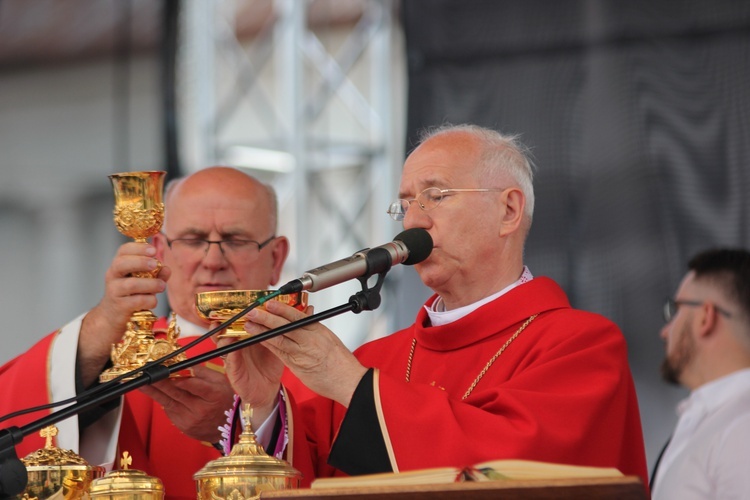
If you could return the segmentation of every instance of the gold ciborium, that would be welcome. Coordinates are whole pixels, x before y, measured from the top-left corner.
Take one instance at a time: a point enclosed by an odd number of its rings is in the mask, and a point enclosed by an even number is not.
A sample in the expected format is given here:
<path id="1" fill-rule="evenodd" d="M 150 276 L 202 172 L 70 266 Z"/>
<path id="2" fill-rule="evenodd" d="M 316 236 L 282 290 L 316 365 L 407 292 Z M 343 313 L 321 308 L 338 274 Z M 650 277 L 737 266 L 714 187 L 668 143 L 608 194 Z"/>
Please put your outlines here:
<path id="1" fill-rule="evenodd" d="M 198 500 L 258 500 L 264 492 L 295 489 L 299 488 L 303 475 L 286 461 L 268 455 L 257 441 L 250 422 L 252 411 L 248 404 L 242 411 L 245 425 L 237 443 L 233 446 L 229 455 L 210 461 L 192 477 L 196 482 L 198 492 L 197 496 Z"/>
<path id="2" fill-rule="evenodd" d="M 113 174 L 109 176 L 113 187 L 115 200 L 113 218 L 118 231 L 138 242 L 146 243 L 147 239 L 160 231 L 164 218 L 164 204 L 162 200 L 163 183 L 165 171 L 143 171 Z M 155 339 L 153 326 L 157 318 L 150 310 L 135 311 L 128 322 L 126 331 L 120 343 L 113 345 L 111 355 L 113 367 L 100 374 L 100 381 L 106 382 L 171 353 L 179 347 L 176 342 L 179 332 L 173 317 L 165 339 Z M 132 276 L 140 278 L 153 278 L 158 275 L 161 265 L 160 263 L 154 271 L 137 273 Z M 187 358 L 182 354 L 168 360 L 165 364 L 173 364 Z M 186 376 L 187 372 L 171 376 Z"/>
<path id="3" fill-rule="evenodd" d="M 140 470 L 128 468 L 132 464 L 133 458 L 128 451 L 124 451 L 120 459 L 120 469 L 111 471 L 103 477 L 95 479 L 90 487 L 90 500 L 163 500 L 165 496 L 165 490 L 161 478 L 150 476 Z"/>
<path id="4" fill-rule="evenodd" d="M 58 499 L 63 500 L 85 500 L 89 498 L 89 488 L 93 480 L 103 476 L 106 470 L 102 467 L 89 465 L 87 461 L 72 451 L 59 448 L 53 444 L 53 439 L 58 433 L 57 427 L 53 425 L 40 430 L 40 435 L 45 438 L 45 447 L 23 457 L 22 461 L 27 470 L 28 482 L 26 489 L 17 499 L 30 500 Z"/>
<path id="5" fill-rule="evenodd" d="M 196 309 L 199 315 L 206 320 L 224 322 L 240 312 L 256 300 L 271 294 L 274 290 L 228 290 L 224 291 L 217 291 L 203 292 L 196 294 Z M 270 299 L 283 302 L 302 311 L 307 308 L 307 292 L 297 292 L 290 294 L 280 295 Z M 240 318 L 227 327 L 226 331 L 217 337 L 221 338 L 246 338 L 250 336 L 244 329 L 244 318 Z"/>

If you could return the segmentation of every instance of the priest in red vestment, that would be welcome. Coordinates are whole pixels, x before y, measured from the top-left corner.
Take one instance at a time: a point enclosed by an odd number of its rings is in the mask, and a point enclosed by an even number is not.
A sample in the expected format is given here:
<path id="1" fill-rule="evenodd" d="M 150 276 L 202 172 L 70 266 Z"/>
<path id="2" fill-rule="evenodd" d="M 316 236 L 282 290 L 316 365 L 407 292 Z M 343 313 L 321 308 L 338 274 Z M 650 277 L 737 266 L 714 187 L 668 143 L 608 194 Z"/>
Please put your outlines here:
<path id="1" fill-rule="evenodd" d="M 194 306 L 196 292 L 231 289 L 265 289 L 277 282 L 289 249 L 286 237 L 276 235 L 276 199 L 272 189 L 239 170 L 222 167 L 206 168 L 168 186 L 165 198 L 166 220 L 161 234 L 154 235 L 153 244 L 128 242 L 121 246 L 106 274 L 104 297 L 96 307 L 36 344 L 30 350 L 0 368 L 0 383 L 4 390 L 0 402 L 0 415 L 68 398 L 96 384 L 100 373 L 107 367 L 111 344 L 121 339 L 132 312 L 156 307 L 156 294 L 167 289 L 170 308 L 176 313 L 182 346 L 204 333 L 209 325 L 197 315 Z M 126 450 L 134 458 L 131 467 L 163 480 L 167 500 L 194 499 L 196 489 L 193 474 L 221 453 L 212 445 L 221 439 L 220 429 L 234 393 L 223 372 L 220 361 L 196 367 L 194 378 L 169 379 L 127 394 L 120 400 L 58 423 L 57 446 L 77 452 L 91 463 L 118 468 L 120 455 Z M 20 457 L 44 446 L 44 440 L 38 436 L 28 436 L 15 448 Z M 43 415 L 30 414 L 1 423 L 0 428 L 25 425 Z M 164 264 L 156 279 L 131 277 L 132 273 L 155 269 L 158 261 Z M 211 342 L 198 345 L 187 353 L 189 357 L 214 347 Z M 164 330 L 167 322 L 162 318 L 153 330 Z"/>
<path id="2" fill-rule="evenodd" d="M 287 455 L 307 477 L 360 474 L 444 466 L 461 467 L 493 459 L 512 458 L 615 468 L 628 475 L 637 475 L 647 484 L 646 460 L 637 399 L 627 359 L 626 341 L 617 326 L 602 316 L 572 308 L 563 290 L 549 278 L 535 277 L 523 262 L 524 243 L 531 226 L 534 201 L 531 167 L 523 146 L 514 138 L 470 124 L 433 130 L 407 158 L 401 178 L 399 199 L 390 206 L 389 214 L 406 228 L 424 228 L 435 244 L 428 258 L 415 266 L 424 284 L 436 292 L 418 312 L 413 326 L 365 345 L 352 354 L 332 332 L 318 323 L 228 355 L 226 371 L 241 400 L 256 408 L 252 418 L 256 427 L 276 418 L 288 440 Z M 306 314 L 281 304 L 268 302 L 265 310 L 252 310 L 246 328 L 251 334 L 281 326 Z M 282 395 L 284 417 L 278 413 L 280 380 Z"/>

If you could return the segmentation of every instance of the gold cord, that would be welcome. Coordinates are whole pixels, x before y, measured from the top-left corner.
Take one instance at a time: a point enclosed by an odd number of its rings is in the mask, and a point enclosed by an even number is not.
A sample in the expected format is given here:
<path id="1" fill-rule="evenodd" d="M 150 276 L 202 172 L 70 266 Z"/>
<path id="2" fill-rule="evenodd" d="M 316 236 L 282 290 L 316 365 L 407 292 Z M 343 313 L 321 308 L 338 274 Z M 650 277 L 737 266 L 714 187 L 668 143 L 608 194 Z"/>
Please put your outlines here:
<path id="1" fill-rule="evenodd" d="M 479 382 L 498 358 L 499 358 L 506 349 L 518 336 L 537 316 L 536 314 L 528 318 L 519 328 L 491 358 L 480 372 L 462 397 L 462 400 L 467 399 Z M 414 353 L 417 343 L 417 339 L 413 338 L 407 363 L 406 374 L 406 381 L 410 382 L 410 375 Z"/>
<path id="2" fill-rule="evenodd" d="M 406 382 L 410 382 L 410 375 L 413 357 L 415 350 L 417 341 L 416 337 L 414 337 L 412 342 L 410 351 L 407 363 L 406 374 Z"/>

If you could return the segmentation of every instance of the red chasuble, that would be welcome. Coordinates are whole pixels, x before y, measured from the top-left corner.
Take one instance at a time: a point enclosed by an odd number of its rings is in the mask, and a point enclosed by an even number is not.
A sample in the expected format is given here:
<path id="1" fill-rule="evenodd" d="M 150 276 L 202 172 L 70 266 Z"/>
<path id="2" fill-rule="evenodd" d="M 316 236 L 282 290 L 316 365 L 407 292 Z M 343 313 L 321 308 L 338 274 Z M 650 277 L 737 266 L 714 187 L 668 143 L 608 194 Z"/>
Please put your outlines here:
<path id="1" fill-rule="evenodd" d="M 572 309 L 562 289 L 548 278 L 535 278 L 451 324 L 432 327 L 425 309 L 421 309 L 413 326 L 360 347 L 355 354 L 364 365 L 375 370 L 358 388 L 347 412 L 339 405 L 309 394 L 297 382 L 288 381 L 288 392 L 299 395 L 293 407 L 296 457 L 304 439 L 311 464 L 294 464 L 308 473 L 320 476 L 368 472 L 367 457 L 370 450 L 361 448 L 361 439 L 380 439 L 391 470 L 398 471 L 439 466 L 465 466 L 492 459 L 513 458 L 593 466 L 614 467 L 627 475 L 639 475 L 647 485 L 646 461 L 637 399 L 629 367 L 625 340 L 616 325 L 599 315 Z M 532 316 L 532 320 L 515 338 L 510 340 Z M 369 399 L 357 395 L 370 392 Z M 326 463 L 336 463 L 337 470 Z"/>
<path id="2" fill-rule="evenodd" d="M 131 467 L 163 480 L 167 500 L 194 500 L 196 496 L 196 487 L 192 476 L 208 462 L 222 455 L 210 445 L 185 436 L 173 425 L 162 408 L 136 389 L 124 396 L 122 419 L 118 441 L 118 456 L 127 450 L 134 460 Z M 0 384 L 3 388 L 3 394 L 0 400 L 0 415 L 51 402 L 48 378 L 50 370 L 48 363 L 55 334 L 51 334 L 43 339 L 29 350 L 0 368 Z M 20 458 L 44 446 L 44 439 L 36 435 L 29 435 L 15 448 Z M 48 413 L 28 415 L 0 423 L 0 428 L 25 425 Z M 208 340 L 186 352 L 191 357 L 214 348 Z M 155 324 L 154 331 L 166 330 L 166 321 L 163 317 Z M 185 345 L 197 337 L 179 338 L 180 345 Z M 119 457 L 115 462 L 115 467 L 119 467 Z"/>

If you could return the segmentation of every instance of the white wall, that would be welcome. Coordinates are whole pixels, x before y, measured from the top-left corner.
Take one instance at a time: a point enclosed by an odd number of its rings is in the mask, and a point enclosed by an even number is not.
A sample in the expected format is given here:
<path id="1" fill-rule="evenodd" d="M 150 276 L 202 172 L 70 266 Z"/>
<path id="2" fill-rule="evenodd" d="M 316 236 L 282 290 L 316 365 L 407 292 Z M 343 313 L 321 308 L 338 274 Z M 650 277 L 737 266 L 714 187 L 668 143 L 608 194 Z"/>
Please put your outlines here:
<path id="1" fill-rule="evenodd" d="M 129 165 L 118 165 L 112 152 L 117 142 L 114 111 L 112 62 L 104 60 L 5 71 L 0 79 L 0 248 L 0 276 L 4 276 L 0 300 L 7 312 L 0 338 L 0 362 L 4 362 L 27 348 L 37 340 L 94 305 L 102 294 L 104 273 L 118 244 L 124 240 L 112 223 L 112 192 L 107 175 L 116 171 L 158 168 L 161 152 L 158 125 L 157 73 L 154 61 L 146 56 L 132 60 L 132 74 L 128 96 L 131 121 L 129 136 Z"/>
<path id="2" fill-rule="evenodd" d="M 1 303 L 7 313 L 0 335 L 0 364 L 21 353 L 42 337 L 95 305 L 103 293 L 103 276 L 118 245 L 126 239 L 116 231 L 112 219 L 112 191 L 107 175 L 114 172 L 134 170 L 162 170 L 159 88 L 159 72 L 154 55 L 139 55 L 131 61 L 127 98 L 129 125 L 125 134 L 121 133 L 126 118 L 116 113 L 123 96 L 115 96 L 114 63 L 110 60 L 95 60 L 0 71 L 0 249 Z M 394 122 L 392 137 L 399 145 L 399 154 L 393 161 L 399 171 L 405 112 L 405 74 L 400 32 L 394 35 L 393 65 Z M 264 123 L 253 115 L 253 107 L 247 107 L 230 126 L 237 137 L 267 134 Z M 293 192 L 277 178 L 274 183 L 283 187 L 280 226 L 280 234 L 294 235 Z M 347 134 L 352 130 L 351 117 L 325 115 L 319 125 L 332 134 Z M 345 257 L 347 249 L 334 246 L 326 261 Z M 264 87 L 276 88 L 273 70 L 263 74 Z M 341 32 L 322 36 L 325 43 L 341 43 Z M 291 260 L 283 280 L 295 278 L 299 272 Z M 127 145 L 127 161 L 115 156 Z M 366 79 L 363 69 L 356 69 L 354 78 Z M 292 241 L 294 248 L 307 248 L 304 242 Z"/>

